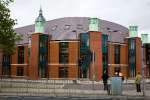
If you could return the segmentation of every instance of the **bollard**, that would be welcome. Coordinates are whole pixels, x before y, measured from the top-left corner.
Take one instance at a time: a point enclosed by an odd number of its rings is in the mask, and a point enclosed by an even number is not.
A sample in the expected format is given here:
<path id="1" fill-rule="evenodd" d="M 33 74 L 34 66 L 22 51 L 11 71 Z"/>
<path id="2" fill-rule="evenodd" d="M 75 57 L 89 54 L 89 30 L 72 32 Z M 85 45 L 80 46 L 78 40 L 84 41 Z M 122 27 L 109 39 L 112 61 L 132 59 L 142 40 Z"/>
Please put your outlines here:
<path id="1" fill-rule="evenodd" d="M 117 76 L 113 77 L 112 76 L 111 83 L 111 91 L 112 95 L 122 95 L 122 78 Z"/>

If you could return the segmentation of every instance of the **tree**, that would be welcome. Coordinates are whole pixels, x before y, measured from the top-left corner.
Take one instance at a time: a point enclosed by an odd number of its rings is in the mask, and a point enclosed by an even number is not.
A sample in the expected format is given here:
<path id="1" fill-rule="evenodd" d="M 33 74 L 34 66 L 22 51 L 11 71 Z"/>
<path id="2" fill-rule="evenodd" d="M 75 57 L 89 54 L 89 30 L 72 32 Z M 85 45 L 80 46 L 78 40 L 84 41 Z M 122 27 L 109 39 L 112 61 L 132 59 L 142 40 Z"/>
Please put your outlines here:
<path id="1" fill-rule="evenodd" d="M 0 0 L 0 50 L 5 53 L 5 54 L 10 55 L 14 53 L 16 41 L 17 43 L 20 39 L 21 41 L 21 37 L 15 32 L 13 28 L 16 23 L 16 20 L 12 19 L 10 16 L 10 11 L 8 7 L 8 5 L 12 2 L 14 1 L 12 0 Z"/>

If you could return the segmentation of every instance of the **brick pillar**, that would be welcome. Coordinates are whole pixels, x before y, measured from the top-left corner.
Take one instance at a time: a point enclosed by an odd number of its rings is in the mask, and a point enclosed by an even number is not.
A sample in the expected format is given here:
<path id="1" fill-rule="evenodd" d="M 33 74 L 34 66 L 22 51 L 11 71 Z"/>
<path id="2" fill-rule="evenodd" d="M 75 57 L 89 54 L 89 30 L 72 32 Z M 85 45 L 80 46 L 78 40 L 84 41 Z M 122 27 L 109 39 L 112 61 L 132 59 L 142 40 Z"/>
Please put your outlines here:
<path id="1" fill-rule="evenodd" d="M 68 71 L 69 69 L 69 78 L 78 78 L 78 65 L 77 67 L 78 61 L 78 51 L 79 53 L 78 49 L 79 51 L 78 46 L 78 41 L 74 42 L 76 41 L 72 42 L 69 42 L 69 64 L 71 64 L 73 65 L 70 65 Z"/>
<path id="2" fill-rule="evenodd" d="M 127 61 L 127 44 L 122 44 L 120 47 L 120 59 L 121 69 L 121 73 L 122 73 L 124 77 L 128 77 L 128 72 L 127 68 L 128 70 Z"/>
<path id="3" fill-rule="evenodd" d="M 16 47 L 16 51 L 15 52 L 12 56 L 11 71 L 11 77 L 15 77 L 16 75 L 16 69 L 18 62 L 18 47 Z"/>
<path id="4" fill-rule="evenodd" d="M 48 66 L 48 70 L 49 78 L 58 78 L 59 76 L 59 64 L 58 66 L 59 62 L 59 42 L 57 41 L 50 41 L 49 45 L 48 60 L 49 65 Z"/>
<path id="5" fill-rule="evenodd" d="M 115 57 L 114 52 L 115 49 L 114 44 L 109 42 L 108 45 L 108 73 L 110 77 L 114 75 L 114 55 Z"/>
<path id="6" fill-rule="evenodd" d="M 39 57 L 39 37 L 40 33 L 33 33 L 31 39 L 31 47 L 30 52 L 31 50 L 30 55 L 30 59 L 29 74 L 29 79 L 33 79 L 34 80 L 38 79 L 38 71 Z"/>
<path id="7" fill-rule="evenodd" d="M 90 40 L 90 50 L 93 51 L 94 51 L 95 55 L 94 67 L 95 79 L 96 80 L 101 80 L 102 72 L 102 33 L 100 32 L 89 32 Z M 93 73 L 93 66 L 91 62 L 90 69 L 90 78 L 92 81 Z"/>
<path id="8" fill-rule="evenodd" d="M 141 49 L 142 43 L 140 38 L 136 37 L 136 74 L 139 72 L 141 72 L 142 66 L 142 61 L 141 58 L 142 60 L 141 56 L 142 58 L 142 53 Z"/>

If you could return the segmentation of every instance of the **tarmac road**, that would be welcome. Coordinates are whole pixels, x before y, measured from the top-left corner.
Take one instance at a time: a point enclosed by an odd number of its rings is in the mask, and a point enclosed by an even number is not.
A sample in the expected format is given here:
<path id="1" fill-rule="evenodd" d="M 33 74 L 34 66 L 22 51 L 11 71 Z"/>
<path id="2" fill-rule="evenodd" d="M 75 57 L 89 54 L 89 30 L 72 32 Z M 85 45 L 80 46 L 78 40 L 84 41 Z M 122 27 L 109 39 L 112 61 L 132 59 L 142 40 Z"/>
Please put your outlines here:
<path id="1" fill-rule="evenodd" d="M 87 98 L 81 97 L 83 98 L 77 97 L 79 98 L 75 97 L 46 97 L 34 96 L 36 97 L 32 96 L 27 96 L 23 97 L 22 95 L 22 97 L 18 96 L 2 96 L 4 97 L 0 97 L 0 100 L 150 100 L 150 98 L 138 97 L 132 97 L 118 96 L 114 97 L 116 96 L 111 97 L 113 96 L 109 96 L 105 97 L 107 96 L 103 97 L 105 96 L 94 98 Z"/>

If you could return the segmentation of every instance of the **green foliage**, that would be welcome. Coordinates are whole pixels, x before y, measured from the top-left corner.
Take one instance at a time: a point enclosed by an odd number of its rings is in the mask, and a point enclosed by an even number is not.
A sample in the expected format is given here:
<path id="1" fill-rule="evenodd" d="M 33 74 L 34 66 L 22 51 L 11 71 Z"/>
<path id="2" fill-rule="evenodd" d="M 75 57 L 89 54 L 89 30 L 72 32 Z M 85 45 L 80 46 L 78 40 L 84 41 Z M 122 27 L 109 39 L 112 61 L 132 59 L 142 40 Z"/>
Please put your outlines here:
<path id="1" fill-rule="evenodd" d="M 4 53 L 8 54 L 12 54 L 14 52 L 15 48 L 15 43 L 20 40 L 21 40 L 21 37 L 15 33 L 14 29 L 13 28 L 16 23 L 15 23 L 16 21 L 10 18 L 10 11 L 8 7 L 9 3 L 14 1 L 12 0 L 0 0 L 0 48 Z"/>

